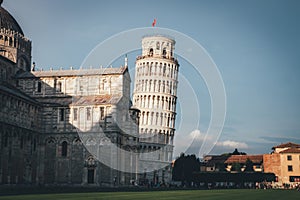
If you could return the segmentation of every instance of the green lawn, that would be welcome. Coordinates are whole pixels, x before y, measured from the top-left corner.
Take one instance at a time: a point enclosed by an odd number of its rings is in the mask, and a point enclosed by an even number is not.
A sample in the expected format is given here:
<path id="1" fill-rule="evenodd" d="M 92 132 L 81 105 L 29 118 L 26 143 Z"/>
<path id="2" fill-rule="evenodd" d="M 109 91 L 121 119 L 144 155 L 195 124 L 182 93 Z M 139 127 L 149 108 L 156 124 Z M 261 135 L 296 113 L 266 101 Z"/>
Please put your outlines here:
<path id="1" fill-rule="evenodd" d="M 296 200 L 300 200 L 300 192 L 293 190 L 244 190 L 241 189 L 237 190 L 193 190 L 171 191 L 160 191 L 138 192 L 103 192 L 81 193 L 74 193 L 52 194 L 38 194 L 26 195 L 4 196 L 0 196 L 0 200 L 4 199 L 11 200 L 9 199 L 30 200 L 64 200 L 68 199 L 77 200 L 81 199 L 88 200 L 108 199 L 125 200 L 149 199 L 153 200 L 162 199 L 174 200 L 181 199 L 186 199 L 190 200 L 194 199 L 209 200 L 231 200 L 235 199 L 242 200 L 269 200 L 267 199 L 275 200 L 279 199 Z"/>

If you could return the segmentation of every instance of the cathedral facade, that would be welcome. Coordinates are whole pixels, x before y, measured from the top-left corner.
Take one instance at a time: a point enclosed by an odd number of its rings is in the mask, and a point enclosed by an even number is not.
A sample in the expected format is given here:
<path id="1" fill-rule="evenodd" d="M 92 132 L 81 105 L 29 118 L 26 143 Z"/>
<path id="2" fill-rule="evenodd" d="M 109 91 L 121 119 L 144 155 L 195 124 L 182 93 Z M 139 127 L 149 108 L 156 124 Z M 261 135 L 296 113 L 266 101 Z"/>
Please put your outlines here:
<path id="1" fill-rule="evenodd" d="M 153 36 L 143 40 L 143 55 L 137 59 L 135 88 L 132 106 L 130 95 L 130 84 L 131 80 L 127 64 L 118 68 L 80 69 L 36 71 L 33 63 L 31 67 L 31 41 L 25 37 L 21 28 L 13 17 L 4 8 L 0 6 L 0 70 L 0 143 L 1 147 L 0 168 L 0 184 L 74 185 L 110 186 L 129 185 L 142 181 L 153 182 L 169 181 L 175 128 L 175 118 L 178 63 L 173 56 L 175 41 L 161 36 Z M 160 48 L 152 46 L 152 42 L 160 42 Z M 149 152 L 156 150 L 154 154 L 144 156 L 143 152 Z M 160 168 L 158 163 L 164 163 L 163 171 L 158 171 Z M 142 137 L 146 134 L 152 134 L 151 137 Z M 150 80 L 151 74 L 157 78 Z M 150 62 L 153 68 L 147 68 Z M 144 43 L 148 39 L 151 43 Z"/>

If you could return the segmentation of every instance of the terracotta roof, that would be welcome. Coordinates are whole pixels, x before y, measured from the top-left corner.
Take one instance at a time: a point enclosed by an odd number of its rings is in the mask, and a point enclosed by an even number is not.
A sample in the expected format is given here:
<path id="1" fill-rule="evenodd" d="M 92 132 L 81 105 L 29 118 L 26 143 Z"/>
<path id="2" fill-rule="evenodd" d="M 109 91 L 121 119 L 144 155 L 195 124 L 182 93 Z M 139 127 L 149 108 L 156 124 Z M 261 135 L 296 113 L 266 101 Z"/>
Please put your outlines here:
<path id="1" fill-rule="evenodd" d="M 89 69 L 85 69 L 63 70 L 59 70 L 43 71 L 25 72 L 18 75 L 17 74 L 17 78 L 26 78 L 43 77 L 47 77 L 66 76 L 80 76 L 99 75 L 110 75 L 110 74 L 114 75 L 120 74 L 124 74 L 127 69 L 127 67 L 122 67 L 118 68 L 109 68 Z"/>
<path id="2" fill-rule="evenodd" d="M 68 106 L 72 103 L 72 99 L 71 96 L 66 96 L 62 97 L 39 97 L 35 98 L 38 99 L 36 100 L 44 104 L 50 104 L 54 106 Z"/>
<path id="3" fill-rule="evenodd" d="M 207 161 L 206 166 L 215 166 L 215 164 L 223 163 L 227 160 L 228 156 L 220 155 L 213 155 L 215 156 L 211 156 L 211 159 Z"/>
<path id="4" fill-rule="evenodd" d="M 88 105 L 96 105 L 113 104 L 117 104 L 121 98 L 121 95 L 99 95 L 95 96 L 85 96 L 73 97 L 73 100 L 71 105 L 75 106 Z"/>
<path id="5" fill-rule="evenodd" d="M 284 150 L 278 153 L 300 153 L 300 149 L 298 148 L 290 148 L 285 150 Z"/>
<path id="6" fill-rule="evenodd" d="M 280 148 L 300 148 L 300 144 L 298 144 L 289 142 L 287 143 L 281 144 L 277 146 L 275 146 L 271 149 Z"/>
<path id="7" fill-rule="evenodd" d="M 263 155 L 233 155 L 231 156 L 224 162 L 228 164 L 229 163 L 246 163 L 246 161 L 248 158 L 254 163 L 261 163 L 263 160 Z"/>

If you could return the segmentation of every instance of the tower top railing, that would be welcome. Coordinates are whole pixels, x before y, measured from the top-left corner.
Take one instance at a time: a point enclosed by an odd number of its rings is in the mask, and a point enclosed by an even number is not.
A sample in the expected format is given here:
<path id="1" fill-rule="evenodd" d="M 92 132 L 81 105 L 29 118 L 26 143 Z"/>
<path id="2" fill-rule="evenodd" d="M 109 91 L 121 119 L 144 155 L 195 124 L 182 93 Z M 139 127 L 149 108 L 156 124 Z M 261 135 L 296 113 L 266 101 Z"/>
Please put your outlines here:
<path id="1" fill-rule="evenodd" d="M 137 56 L 136 60 L 139 60 L 147 58 L 160 58 L 169 59 L 173 61 L 178 65 L 178 61 L 177 58 L 171 57 L 172 56 L 168 56 L 164 55 L 166 56 L 162 55 L 139 55 L 141 56 Z"/>
<path id="2" fill-rule="evenodd" d="M 169 35 L 165 34 L 148 34 L 146 35 L 145 35 L 141 38 L 143 39 L 151 37 L 162 37 L 172 40 L 175 44 L 175 38 Z"/>

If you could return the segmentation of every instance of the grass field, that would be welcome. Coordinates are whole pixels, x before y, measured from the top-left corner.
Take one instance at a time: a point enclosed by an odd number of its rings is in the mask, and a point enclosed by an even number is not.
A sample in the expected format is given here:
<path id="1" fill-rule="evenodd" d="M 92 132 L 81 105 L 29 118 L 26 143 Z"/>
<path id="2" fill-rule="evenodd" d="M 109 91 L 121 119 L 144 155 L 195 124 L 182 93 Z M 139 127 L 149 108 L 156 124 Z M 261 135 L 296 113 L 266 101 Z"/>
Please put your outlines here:
<path id="1" fill-rule="evenodd" d="M 162 199 L 174 200 L 185 199 L 194 200 L 192 199 L 211 200 L 231 200 L 235 199 L 244 200 L 278 200 L 286 199 L 289 200 L 300 200 L 300 192 L 293 190 L 244 190 L 240 189 L 238 190 L 190 190 L 168 191 L 160 191 L 138 192 L 102 192 L 80 193 L 73 193 L 51 194 L 40 194 L 24 195 L 4 196 L 0 196 L 0 200 L 6 199 L 7 200 L 66 200 L 70 199 L 75 200 L 98 200 L 103 199 L 130 200 L 149 199 L 153 200 Z"/>

